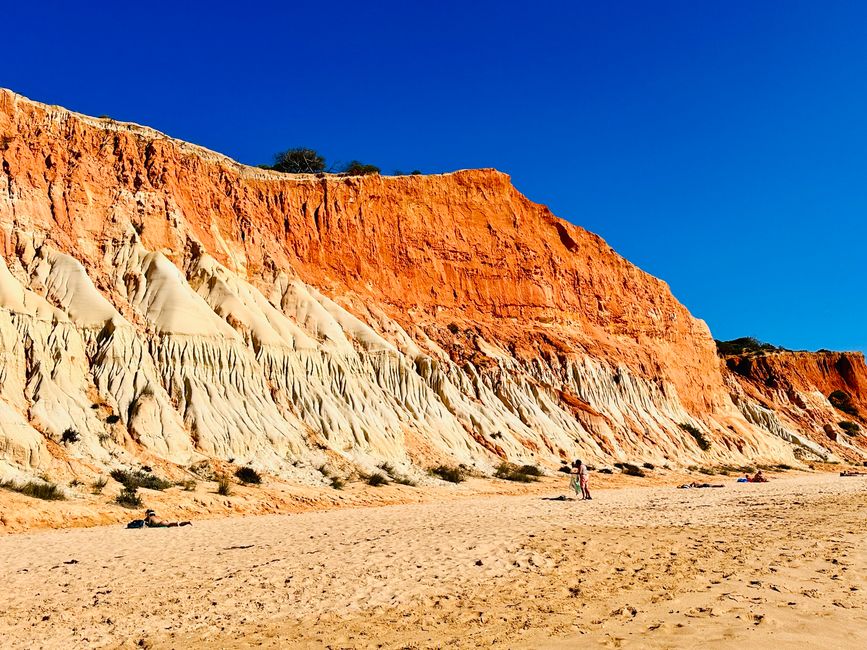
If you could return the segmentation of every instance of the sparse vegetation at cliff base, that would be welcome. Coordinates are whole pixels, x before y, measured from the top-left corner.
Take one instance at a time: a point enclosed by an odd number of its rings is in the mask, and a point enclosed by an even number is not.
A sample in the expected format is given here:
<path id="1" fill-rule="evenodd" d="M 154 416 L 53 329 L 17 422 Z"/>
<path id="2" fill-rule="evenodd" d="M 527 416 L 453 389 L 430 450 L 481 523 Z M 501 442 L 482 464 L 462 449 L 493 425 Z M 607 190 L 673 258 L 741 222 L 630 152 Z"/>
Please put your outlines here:
<path id="1" fill-rule="evenodd" d="M 430 473 L 447 482 L 458 483 L 463 482 L 466 478 L 465 472 L 461 468 L 442 465 L 434 467 L 430 471 Z"/>
<path id="2" fill-rule="evenodd" d="M 246 466 L 240 468 L 235 472 L 235 476 L 242 482 L 249 485 L 249 484 L 256 485 L 261 484 L 262 478 L 258 471 L 251 467 Z"/>
<path id="3" fill-rule="evenodd" d="M 18 483 L 14 481 L 1 481 L 0 488 L 16 492 L 27 496 L 44 500 L 65 500 L 65 496 L 62 490 L 54 483 L 37 481 L 29 481 L 22 483 Z"/>
<path id="4" fill-rule="evenodd" d="M 134 472 L 120 469 L 111 471 L 110 476 L 116 481 L 120 483 L 127 488 L 142 488 L 160 491 L 173 487 L 173 483 L 146 471 L 140 470 Z"/>
<path id="5" fill-rule="evenodd" d="M 494 476 L 500 479 L 517 482 L 528 483 L 538 481 L 538 477 L 542 475 L 541 471 L 538 467 L 531 465 L 524 465 L 520 466 L 504 462 L 499 465 L 495 471 Z"/>

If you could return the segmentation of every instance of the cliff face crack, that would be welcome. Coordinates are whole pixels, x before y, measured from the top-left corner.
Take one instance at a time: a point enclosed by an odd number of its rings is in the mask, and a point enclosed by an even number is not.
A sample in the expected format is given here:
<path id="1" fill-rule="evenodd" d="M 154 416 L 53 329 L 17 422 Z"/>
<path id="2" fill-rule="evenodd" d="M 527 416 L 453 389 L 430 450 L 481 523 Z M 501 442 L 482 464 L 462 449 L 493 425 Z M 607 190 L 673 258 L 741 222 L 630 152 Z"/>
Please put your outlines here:
<path id="1" fill-rule="evenodd" d="M 571 252 L 578 252 L 579 248 L 578 244 L 570 235 L 565 225 L 558 222 L 554 224 L 562 244 Z"/>

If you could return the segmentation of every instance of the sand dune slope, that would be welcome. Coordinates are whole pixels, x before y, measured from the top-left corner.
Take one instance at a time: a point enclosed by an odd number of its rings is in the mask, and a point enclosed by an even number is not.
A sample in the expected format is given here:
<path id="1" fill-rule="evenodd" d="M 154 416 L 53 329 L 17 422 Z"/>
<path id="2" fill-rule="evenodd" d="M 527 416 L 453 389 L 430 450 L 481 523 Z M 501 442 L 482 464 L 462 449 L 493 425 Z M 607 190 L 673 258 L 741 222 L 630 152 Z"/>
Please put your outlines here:
<path id="1" fill-rule="evenodd" d="M 866 647 L 867 641 L 867 479 L 824 475 L 777 480 L 765 485 L 728 485 L 722 490 L 630 489 L 599 491 L 593 502 L 555 502 L 535 496 L 498 497 L 425 504 L 199 522 L 191 528 L 156 530 L 102 528 L 19 535 L 0 539 L 0 577 L 6 594 L 0 616 L 0 635 L 6 647 L 307 647 L 312 648 L 577 647 L 578 643 L 614 647 L 758 647 L 822 644 L 826 648 Z"/>

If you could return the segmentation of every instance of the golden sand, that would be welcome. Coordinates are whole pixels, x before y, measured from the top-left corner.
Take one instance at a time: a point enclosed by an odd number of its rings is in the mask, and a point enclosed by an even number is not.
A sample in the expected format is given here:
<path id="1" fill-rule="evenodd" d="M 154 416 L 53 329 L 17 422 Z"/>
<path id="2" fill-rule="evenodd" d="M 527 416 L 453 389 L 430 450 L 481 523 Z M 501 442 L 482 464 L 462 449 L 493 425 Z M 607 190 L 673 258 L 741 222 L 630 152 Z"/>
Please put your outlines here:
<path id="1" fill-rule="evenodd" d="M 736 484 L 727 478 L 723 489 L 682 490 L 664 486 L 598 490 L 592 502 L 547 500 L 541 495 L 495 496 L 391 506 L 199 521 L 187 529 L 127 530 L 117 526 L 0 536 L 0 575 L 5 593 L 0 618 L 0 640 L 9 648 L 134 647 L 471 648 L 610 647 L 867 647 L 867 477 L 844 478 L 825 474 L 772 480 L 769 484 Z"/>

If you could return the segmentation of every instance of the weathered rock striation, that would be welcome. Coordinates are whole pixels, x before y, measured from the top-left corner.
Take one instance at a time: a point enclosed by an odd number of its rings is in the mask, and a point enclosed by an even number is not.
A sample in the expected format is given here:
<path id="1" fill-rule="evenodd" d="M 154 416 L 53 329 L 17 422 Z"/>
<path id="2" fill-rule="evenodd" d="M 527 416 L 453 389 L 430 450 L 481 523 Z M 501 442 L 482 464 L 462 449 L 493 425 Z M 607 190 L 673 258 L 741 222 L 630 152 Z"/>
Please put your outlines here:
<path id="1" fill-rule="evenodd" d="M 323 479 L 312 467 L 330 457 L 367 468 L 386 460 L 409 471 L 437 462 L 465 463 L 485 471 L 503 459 L 550 464 L 579 455 L 597 462 L 624 460 L 695 464 L 749 459 L 792 460 L 794 450 L 831 458 L 839 447 L 752 410 L 776 407 L 722 367 L 707 328 L 674 299 L 667 286 L 619 257 L 601 238 L 559 219 L 515 190 L 506 175 L 488 169 L 429 176 L 363 177 L 289 175 L 243 166 L 223 156 L 136 125 L 87 117 L 0 91 L 0 454 L 0 472 L 37 473 L 59 463 L 84 469 L 157 461 L 185 466 L 209 458 L 248 463 L 307 483 Z M 713 441 L 706 452 L 678 425 L 690 423 Z"/>

